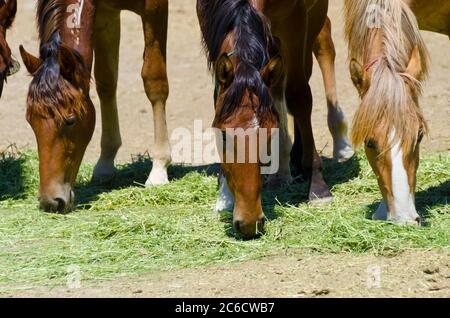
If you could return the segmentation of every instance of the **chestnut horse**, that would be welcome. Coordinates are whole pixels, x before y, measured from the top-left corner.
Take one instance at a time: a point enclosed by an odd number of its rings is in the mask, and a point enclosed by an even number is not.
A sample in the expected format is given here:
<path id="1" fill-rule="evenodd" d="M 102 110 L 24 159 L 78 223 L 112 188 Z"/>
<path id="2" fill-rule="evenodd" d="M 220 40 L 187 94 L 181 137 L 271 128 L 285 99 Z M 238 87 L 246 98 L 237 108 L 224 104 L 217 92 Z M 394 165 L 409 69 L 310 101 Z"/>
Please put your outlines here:
<path id="1" fill-rule="evenodd" d="M 17 10 L 17 0 L 0 0 L 0 98 L 3 91 L 4 82 L 6 82 L 8 76 L 12 75 L 19 70 L 20 64 L 12 59 L 11 50 L 6 40 L 6 32 L 11 26 L 15 18 Z"/>
<path id="2" fill-rule="evenodd" d="M 416 174 L 419 163 L 419 151 L 421 140 L 429 129 L 419 106 L 422 84 L 426 77 L 429 69 L 429 55 L 419 30 L 415 14 L 425 29 L 450 34 L 450 2 L 419 0 L 346 0 L 345 4 L 346 22 L 346 36 L 348 40 L 351 61 L 350 66 L 351 77 L 362 99 L 361 104 L 354 118 L 352 133 L 353 142 L 356 147 L 364 144 L 368 159 L 377 177 L 383 199 L 373 218 L 379 220 L 388 220 L 402 224 L 421 224 L 415 205 Z"/>
<path id="3" fill-rule="evenodd" d="M 94 170 L 93 181 L 106 181 L 115 175 L 114 159 L 121 144 L 116 97 L 120 35 L 120 10 L 131 10 L 142 17 L 145 41 L 144 64 L 142 70 L 142 76 L 146 93 L 153 106 L 154 115 L 156 148 L 154 152 L 153 168 L 146 185 L 160 185 L 168 182 L 167 167 L 171 160 L 171 156 L 166 123 L 165 106 L 169 91 L 168 81 L 166 73 L 166 48 L 168 13 L 168 0 L 137 0 L 133 1 L 117 0 L 39 0 L 37 15 L 41 45 L 39 58 L 32 56 L 21 47 L 21 54 L 26 67 L 33 76 L 27 100 L 27 118 L 35 133 L 38 145 L 40 169 L 40 181 L 39 198 L 41 209 L 52 212 L 67 212 L 74 207 L 74 183 L 87 146 L 91 139 L 95 125 L 95 111 L 89 96 L 90 77 L 93 54 L 95 50 L 95 77 L 102 110 L 102 125 L 101 156 Z"/>
<path id="4" fill-rule="evenodd" d="M 322 162 L 316 150 L 311 124 L 312 96 L 309 80 L 312 73 L 314 46 L 327 18 L 328 1 L 262 0 L 198 0 L 197 5 L 198 14 L 209 64 L 214 71 L 217 85 L 215 104 L 216 115 L 213 126 L 224 131 L 228 129 L 267 129 L 273 134 L 273 128 L 279 128 L 280 147 L 279 152 L 280 166 L 277 174 L 272 175 L 270 179 L 279 179 L 288 181 L 291 177 L 289 162 L 291 150 L 287 127 L 287 111 L 292 114 L 296 123 L 295 140 L 292 151 L 293 166 L 309 178 L 309 200 L 314 202 L 330 200 L 332 196 L 322 174 Z M 245 163 L 223 162 L 219 201 L 224 200 L 234 203 L 233 224 L 237 232 L 245 238 L 251 238 L 257 236 L 263 228 L 264 220 L 261 198 L 262 180 L 261 173 L 262 163 L 252 163 L 246 155 Z M 246 138 L 246 148 L 251 147 L 249 138 Z"/>

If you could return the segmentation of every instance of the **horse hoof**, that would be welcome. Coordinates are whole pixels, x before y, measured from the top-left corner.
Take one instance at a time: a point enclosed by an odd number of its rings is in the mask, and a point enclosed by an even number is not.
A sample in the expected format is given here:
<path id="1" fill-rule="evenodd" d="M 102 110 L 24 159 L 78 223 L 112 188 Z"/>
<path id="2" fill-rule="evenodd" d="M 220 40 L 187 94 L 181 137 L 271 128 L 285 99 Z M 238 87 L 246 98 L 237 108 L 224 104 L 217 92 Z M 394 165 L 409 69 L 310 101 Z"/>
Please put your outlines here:
<path id="1" fill-rule="evenodd" d="M 168 174 L 167 175 L 167 170 L 152 170 L 152 171 L 148 179 L 145 184 L 146 187 L 151 187 L 164 185 L 169 183 Z"/>
<path id="2" fill-rule="evenodd" d="M 321 188 L 317 187 L 319 188 L 315 188 L 315 190 L 311 190 L 309 196 L 309 202 L 313 205 L 324 205 L 332 202 L 334 199 L 328 187 Z"/>
<path id="3" fill-rule="evenodd" d="M 335 147 L 334 155 L 334 159 L 339 163 L 344 163 L 351 159 L 355 154 L 355 152 L 347 140 L 344 145 L 339 147 Z"/>
<path id="4" fill-rule="evenodd" d="M 281 187 L 288 185 L 292 183 L 292 177 L 290 176 L 270 176 L 266 183 L 266 189 L 270 191 L 275 190 Z"/>
<path id="5" fill-rule="evenodd" d="M 318 198 L 310 200 L 310 204 L 314 206 L 322 206 L 327 205 L 333 202 L 334 200 L 334 199 L 331 195 L 330 197 Z"/>
<path id="6" fill-rule="evenodd" d="M 114 180 L 115 177 L 117 173 L 117 169 L 113 166 L 108 168 L 105 168 L 100 166 L 96 166 L 92 177 L 91 179 L 91 183 L 95 185 L 99 185 L 107 183 L 109 183 Z"/>

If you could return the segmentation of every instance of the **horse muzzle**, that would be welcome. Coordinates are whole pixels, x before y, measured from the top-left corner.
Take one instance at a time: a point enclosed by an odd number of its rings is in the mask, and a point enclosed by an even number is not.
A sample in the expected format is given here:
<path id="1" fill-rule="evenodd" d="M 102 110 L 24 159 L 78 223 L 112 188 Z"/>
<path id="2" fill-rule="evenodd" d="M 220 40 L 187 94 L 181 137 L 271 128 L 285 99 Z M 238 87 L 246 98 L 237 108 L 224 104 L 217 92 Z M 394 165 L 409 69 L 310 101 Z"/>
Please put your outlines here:
<path id="1" fill-rule="evenodd" d="M 0 74 L 0 99 L 2 96 L 4 85 L 6 82 L 7 84 L 7 78 L 19 72 L 20 68 L 20 64 L 17 60 L 13 59 L 12 58 L 9 66 L 4 72 Z"/>

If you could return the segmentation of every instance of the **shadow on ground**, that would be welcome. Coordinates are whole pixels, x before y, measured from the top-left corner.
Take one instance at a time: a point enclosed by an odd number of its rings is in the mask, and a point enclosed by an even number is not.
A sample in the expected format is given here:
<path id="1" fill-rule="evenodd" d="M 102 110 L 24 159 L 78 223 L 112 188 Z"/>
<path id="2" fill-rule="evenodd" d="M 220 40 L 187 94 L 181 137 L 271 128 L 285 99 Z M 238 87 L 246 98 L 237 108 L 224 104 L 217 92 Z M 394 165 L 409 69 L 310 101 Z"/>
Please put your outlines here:
<path id="1" fill-rule="evenodd" d="M 86 183 L 78 184 L 76 188 L 77 198 L 77 205 L 87 210 L 90 206 L 90 203 L 97 200 L 100 194 L 134 186 L 144 186 L 147 179 L 152 168 L 152 160 L 147 156 L 138 156 L 133 158 L 132 163 L 124 165 L 118 168 L 116 175 L 110 180 L 100 183 L 102 184 L 88 182 Z M 219 169 L 219 165 L 210 165 L 194 167 L 193 166 L 173 165 L 168 168 L 169 180 L 173 181 L 181 179 L 188 174 L 194 172 L 204 173 L 208 175 L 214 175 L 218 173 Z"/>
<path id="2" fill-rule="evenodd" d="M 307 202 L 308 196 L 308 190 L 309 184 L 301 177 L 295 179 L 293 184 L 284 186 L 274 191 L 270 191 L 266 189 L 263 192 L 263 209 L 266 216 L 267 220 L 274 220 L 278 218 L 275 208 L 276 205 L 298 205 Z M 332 159 L 326 158 L 322 158 L 324 165 L 324 177 L 331 190 L 336 185 L 348 182 L 359 175 L 360 171 L 360 165 L 358 157 L 356 156 L 344 163 L 339 163 Z M 234 230 L 232 224 L 232 213 L 226 213 L 221 215 L 221 219 L 225 221 L 225 230 L 228 236 L 239 239 L 239 235 Z"/>
<path id="3" fill-rule="evenodd" d="M 277 204 L 286 205 L 298 205 L 307 202 L 308 198 L 308 189 L 309 185 L 307 181 L 300 177 L 291 185 L 283 187 L 276 191 L 265 191 L 263 194 L 263 199 L 264 209 L 267 217 L 270 221 L 277 218 L 274 208 Z M 354 156 L 353 158 L 344 163 L 339 163 L 332 159 L 326 158 L 322 158 L 324 165 L 324 170 L 323 174 L 326 181 L 331 190 L 334 186 L 348 182 L 359 175 L 360 171 L 360 163 L 358 157 Z"/>
<path id="4" fill-rule="evenodd" d="M 0 154 L 0 200 L 17 199 L 23 199 L 25 195 L 25 190 L 23 171 L 24 164 L 26 159 L 18 153 L 14 146 L 10 146 L 9 148 Z"/>

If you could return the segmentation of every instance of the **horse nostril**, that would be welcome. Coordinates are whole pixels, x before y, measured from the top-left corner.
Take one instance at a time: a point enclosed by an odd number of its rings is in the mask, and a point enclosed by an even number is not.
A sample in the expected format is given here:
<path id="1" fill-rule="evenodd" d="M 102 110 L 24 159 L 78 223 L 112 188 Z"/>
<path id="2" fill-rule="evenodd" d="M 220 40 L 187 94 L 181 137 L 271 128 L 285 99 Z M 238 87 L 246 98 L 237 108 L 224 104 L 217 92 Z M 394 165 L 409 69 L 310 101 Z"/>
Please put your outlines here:
<path id="1" fill-rule="evenodd" d="M 241 222 L 239 221 L 235 221 L 233 224 L 235 231 L 239 233 L 241 232 Z"/>
<path id="2" fill-rule="evenodd" d="M 66 207 L 66 203 L 64 199 L 60 198 L 55 198 L 54 201 L 57 202 L 57 211 L 61 212 L 64 211 L 65 207 Z"/>

